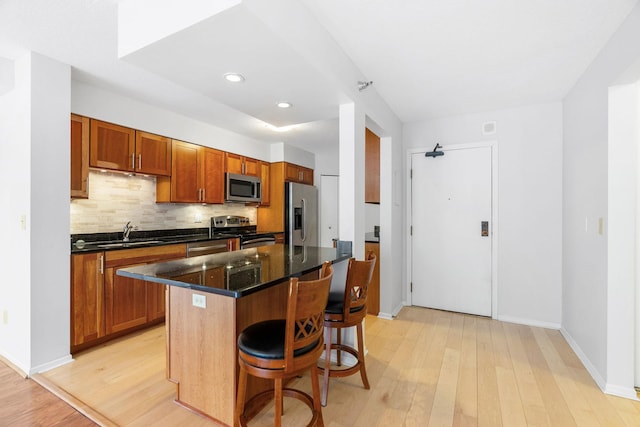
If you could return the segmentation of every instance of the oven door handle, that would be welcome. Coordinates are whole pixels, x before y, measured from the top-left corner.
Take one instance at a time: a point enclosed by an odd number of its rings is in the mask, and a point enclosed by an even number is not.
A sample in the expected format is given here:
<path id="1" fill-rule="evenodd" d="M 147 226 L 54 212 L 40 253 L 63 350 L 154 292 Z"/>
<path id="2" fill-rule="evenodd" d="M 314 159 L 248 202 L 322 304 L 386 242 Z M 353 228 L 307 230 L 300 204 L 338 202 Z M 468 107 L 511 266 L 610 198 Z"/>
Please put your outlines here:
<path id="1" fill-rule="evenodd" d="M 243 241 L 241 242 L 242 248 L 249 248 L 249 247 L 265 245 L 275 244 L 275 237 L 260 237 L 262 238 L 257 238 Z"/>

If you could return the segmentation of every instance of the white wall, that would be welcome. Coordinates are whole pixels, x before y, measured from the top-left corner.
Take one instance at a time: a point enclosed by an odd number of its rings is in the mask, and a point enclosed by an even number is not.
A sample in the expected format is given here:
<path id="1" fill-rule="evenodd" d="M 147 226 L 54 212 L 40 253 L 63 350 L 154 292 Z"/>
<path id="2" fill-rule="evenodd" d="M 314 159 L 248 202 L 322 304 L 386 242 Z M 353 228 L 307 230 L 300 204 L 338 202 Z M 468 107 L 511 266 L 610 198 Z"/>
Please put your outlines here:
<path id="1" fill-rule="evenodd" d="M 611 297 L 618 301 L 633 300 L 633 294 L 613 294 L 608 291 L 609 260 L 613 259 L 619 249 L 610 245 L 607 234 L 599 235 L 594 224 L 602 217 L 606 226 L 609 221 L 607 214 L 611 197 L 608 193 L 608 89 L 640 56 L 640 4 L 635 7 L 622 25 L 605 46 L 564 100 L 563 189 L 563 316 L 562 325 L 565 336 L 599 385 L 608 391 L 626 389 L 622 394 L 631 392 L 626 385 L 633 376 L 633 369 L 625 361 L 629 355 L 614 351 L 629 345 L 623 342 L 633 328 L 633 324 L 620 324 L 610 317 L 612 313 L 623 308 L 611 304 Z M 585 232 L 585 218 L 588 224 Z"/>
<path id="2" fill-rule="evenodd" d="M 26 220 L 29 212 L 29 191 L 31 179 L 30 155 L 31 87 L 31 58 L 28 54 L 15 61 L 15 78 L 12 88 L 0 97 L 0 149 L 2 153 L 0 172 L 0 180 L 7 185 L 0 186 L 0 194 L 7 207 L 0 210 L 0 221 L 4 229 L 3 243 L 0 247 L 0 269 L 3 273 L 3 280 L 0 280 L 0 309 L 2 313 L 2 320 L 0 324 L 0 354 L 26 373 L 30 367 L 31 350 L 30 345 L 30 307 L 29 231 L 21 228 L 21 218 L 24 214 Z"/>
<path id="3" fill-rule="evenodd" d="M 498 318 L 507 321 L 559 328 L 561 321 L 561 282 L 562 166 L 562 110 L 559 102 L 512 109 L 436 119 L 406 124 L 404 128 L 404 149 L 423 147 L 430 149 L 438 143 L 444 146 L 482 141 L 496 140 L 498 147 L 498 210 L 497 227 L 498 231 L 497 292 Z M 482 123 L 495 121 L 497 132 L 493 135 L 482 135 Z"/>
<path id="4" fill-rule="evenodd" d="M 269 144 L 192 119 L 145 103 L 91 86 L 81 82 L 72 81 L 71 92 L 71 111 L 78 114 L 161 135 L 176 139 L 243 155 L 261 160 L 270 161 L 271 149 Z"/>
<path id="5" fill-rule="evenodd" d="M 31 119 L 31 157 L 30 217 L 31 323 L 31 372 L 38 372 L 71 360 L 69 352 L 70 298 L 69 278 L 70 274 L 68 238 L 69 234 L 70 130 L 69 122 L 71 69 L 69 65 L 60 63 L 37 54 L 32 54 Z"/>
<path id="6" fill-rule="evenodd" d="M 0 298 L 3 315 L 0 337 L 0 353 L 27 374 L 46 369 L 69 360 L 69 249 L 68 245 L 69 223 L 68 219 L 69 177 L 69 142 L 70 67 L 36 54 L 28 54 L 16 60 L 15 87 L 0 99 L 1 115 L 9 120 L 2 122 L 2 142 L 3 162 L 0 175 L 5 183 L 4 199 L 9 201 L 2 223 L 9 242 L 4 244 L 0 264 L 5 275 L 0 288 Z"/>

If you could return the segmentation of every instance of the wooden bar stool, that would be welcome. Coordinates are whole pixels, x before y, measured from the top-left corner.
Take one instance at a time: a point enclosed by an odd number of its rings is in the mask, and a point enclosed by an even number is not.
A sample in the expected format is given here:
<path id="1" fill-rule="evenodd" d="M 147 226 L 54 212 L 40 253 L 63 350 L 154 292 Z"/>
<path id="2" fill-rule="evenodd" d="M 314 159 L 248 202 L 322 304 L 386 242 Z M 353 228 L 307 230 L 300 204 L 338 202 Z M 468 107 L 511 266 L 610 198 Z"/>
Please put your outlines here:
<path id="1" fill-rule="evenodd" d="M 319 369 L 323 371 L 324 383 L 322 395 L 322 405 L 326 407 L 329 383 L 329 377 L 344 377 L 359 372 L 365 389 L 370 389 L 366 371 L 364 352 L 362 324 L 367 312 L 366 306 L 368 286 L 371 281 L 376 259 L 376 255 L 370 250 L 365 261 L 358 261 L 353 258 L 349 259 L 345 289 L 344 293 L 330 292 L 328 304 L 325 309 L 324 321 L 325 333 L 325 365 Z M 357 360 L 356 364 L 346 369 L 331 369 L 331 349 L 336 349 L 337 366 L 341 366 L 341 352 L 344 351 L 354 356 Z M 341 329 L 356 326 L 357 336 L 357 349 L 341 343 Z M 331 343 L 331 329 L 336 329 L 336 343 Z"/>
<path id="2" fill-rule="evenodd" d="M 320 395 L 317 362 L 324 349 L 323 336 L 324 309 L 327 303 L 333 270 L 330 262 L 325 262 L 322 267 L 319 280 L 307 281 L 300 281 L 296 278 L 290 279 L 286 319 L 269 320 L 256 323 L 246 328 L 238 337 L 239 361 L 240 369 L 235 418 L 236 426 L 247 426 L 244 411 L 246 395 L 247 375 L 275 380 L 275 391 L 268 390 L 252 397 L 247 403 L 264 398 L 264 395 L 274 393 L 275 426 L 280 426 L 283 406 L 283 395 L 300 400 L 312 409 L 312 418 L 308 426 L 316 425 L 323 426 L 320 399 Z M 283 380 L 300 374 L 307 370 L 311 371 L 312 390 L 313 398 L 303 391 L 283 387 Z"/>

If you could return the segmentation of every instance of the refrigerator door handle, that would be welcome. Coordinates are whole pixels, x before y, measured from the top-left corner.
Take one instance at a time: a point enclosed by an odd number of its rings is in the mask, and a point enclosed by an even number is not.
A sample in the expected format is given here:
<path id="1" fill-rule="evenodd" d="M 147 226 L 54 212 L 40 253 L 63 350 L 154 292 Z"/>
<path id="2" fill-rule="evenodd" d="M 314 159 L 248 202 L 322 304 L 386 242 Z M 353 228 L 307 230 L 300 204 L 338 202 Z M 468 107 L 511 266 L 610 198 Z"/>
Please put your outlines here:
<path id="1" fill-rule="evenodd" d="M 306 199 L 302 198 L 301 201 L 302 216 L 301 233 L 301 239 L 303 243 L 306 239 L 306 226 L 307 222 L 306 217 Z"/>

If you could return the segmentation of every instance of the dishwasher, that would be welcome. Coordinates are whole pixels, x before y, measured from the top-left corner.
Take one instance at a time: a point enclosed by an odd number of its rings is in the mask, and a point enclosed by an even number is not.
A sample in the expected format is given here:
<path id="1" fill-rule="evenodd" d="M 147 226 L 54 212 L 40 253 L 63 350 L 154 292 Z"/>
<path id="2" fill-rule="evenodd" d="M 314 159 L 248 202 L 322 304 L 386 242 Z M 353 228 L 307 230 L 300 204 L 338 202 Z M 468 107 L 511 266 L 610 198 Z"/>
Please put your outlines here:
<path id="1" fill-rule="evenodd" d="M 202 255 L 206 255 L 224 252 L 228 252 L 230 250 L 229 245 L 229 240 L 225 239 L 221 239 L 217 240 L 212 240 L 196 242 L 187 243 L 187 248 L 186 257 L 193 257 Z"/>

